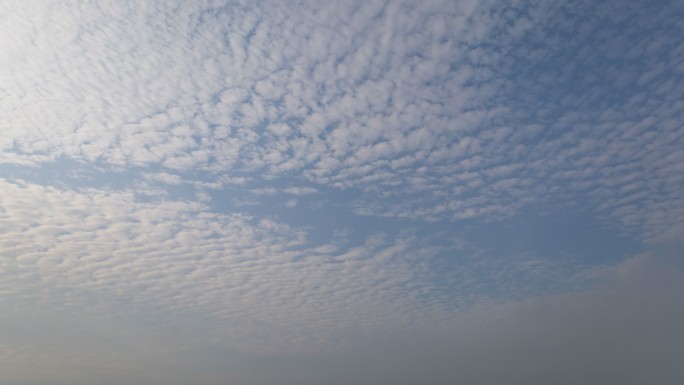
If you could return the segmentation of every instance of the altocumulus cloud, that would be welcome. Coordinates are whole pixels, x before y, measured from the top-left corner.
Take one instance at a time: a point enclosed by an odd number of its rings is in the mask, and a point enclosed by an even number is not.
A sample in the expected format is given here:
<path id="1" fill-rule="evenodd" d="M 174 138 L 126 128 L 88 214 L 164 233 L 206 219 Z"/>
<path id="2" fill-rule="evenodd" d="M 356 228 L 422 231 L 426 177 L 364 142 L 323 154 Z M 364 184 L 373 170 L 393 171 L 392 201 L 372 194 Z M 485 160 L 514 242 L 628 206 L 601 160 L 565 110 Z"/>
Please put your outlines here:
<path id="1" fill-rule="evenodd" d="M 0 263 L 0 381 L 10 384 L 206 384 L 641 383 L 680 384 L 684 377 L 676 358 L 681 354 L 684 317 L 679 300 L 684 293 L 681 247 L 684 231 L 683 6 L 671 0 L 654 7 L 635 1 L 394 1 L 277 2 L 273 1 L 166 1 L 105 3 L 7 0 L 0 5 Z"/>

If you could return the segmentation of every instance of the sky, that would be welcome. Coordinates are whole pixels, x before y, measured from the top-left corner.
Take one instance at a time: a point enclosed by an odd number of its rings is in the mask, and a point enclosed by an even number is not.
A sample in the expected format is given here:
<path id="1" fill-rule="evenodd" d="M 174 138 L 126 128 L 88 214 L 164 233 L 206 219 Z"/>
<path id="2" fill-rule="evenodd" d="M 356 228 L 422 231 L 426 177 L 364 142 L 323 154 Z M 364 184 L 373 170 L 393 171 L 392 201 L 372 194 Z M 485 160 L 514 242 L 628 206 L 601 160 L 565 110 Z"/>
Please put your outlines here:
<path id="1" fill-rule="evenodd" d="M 499 0 L 172 1 L 3 0 L 0 4 L 0 383 L 7 385 L 193 385 L 652 384 L 684 384 L 684 82 L 684 2 Z"/>

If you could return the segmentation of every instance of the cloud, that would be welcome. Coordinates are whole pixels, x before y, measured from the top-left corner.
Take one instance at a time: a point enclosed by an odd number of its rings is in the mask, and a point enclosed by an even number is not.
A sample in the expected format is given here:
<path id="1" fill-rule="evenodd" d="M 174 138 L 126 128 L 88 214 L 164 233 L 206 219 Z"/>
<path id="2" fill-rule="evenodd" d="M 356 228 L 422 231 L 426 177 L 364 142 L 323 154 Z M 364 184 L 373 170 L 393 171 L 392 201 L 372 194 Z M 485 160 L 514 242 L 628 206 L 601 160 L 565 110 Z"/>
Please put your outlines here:
<path id="1" fill-rule="evenodd" d="M 683 376 L 673 360 L 682 316 L 675 303 L 681 292 L 681 266 L 661 256 L 679 247 L 684 229 L 682 99 L 682 5 L 669 1 L 658 7 L 614 2 L 452 1 L 241 2 L 229 1 L 93 4 L 72 0 L 63 3 L 8 0 L 0 4 L 0 112 L 0 307 L 0 371 L 17 383 L 36 383 L 30 368 L 41 368 L 40 377 L 70 383 L 215 383 L 223 381 L 228 366 L 236 383 L 349 383 L 477 383 L 580 383 L 679 383 Z M 558 218 L 565 226 L 548 230 L 544 218 Z"/>
<path id="2" fill-rule="evenodd" d="M 294 195 L 306 195 L 315 194 L 319 192 L 317 189 L 309 187 L 290 187 L 283 190 L 286 193 Z"/>
<path id="3" fill-rule="evenodd" d="M 152 308 L 181 314 L 190 312 L 207 319 L 220 319 L 230 323 L 223 336 L 246 349 L 301 349 L 319 339 L 332 343 L 326 334 L 333 323 L 340 332 L 358 323 L 375 330 L 386 318 L 424 317 L 409 299 L 401 297 L 402 285 L 410 282 L 429 291 L 430 283 L 419 278 L 416 261 L 398 259 L 389 267 L 385 263 L 407 252 L 410 246 L 403 241 L 396 245 L 371 240 L 363 245 L 331 254 L 338 247 L 326 244 L 309 250 L 305 245 L 306 234 L 271 220 L 257 220 L 238 214 L 213 214 L 203 204 L 172 201 L 138 202 L 131 193 L 118 193 L 92 189 L 82 191 L 62 190 L 30 183 L 2 180 L 4 213 L 0 243 L 3 253 L 2 272 L 6 306 L 23 308 L 22 302 L 90 309 L 96 314 L 106 314 L 113 302 L 125 312 Z M 300 319 L 285 315 L 295 310 Z M 378 296 L 360 295 L 374 291 Z"/>
<path id="4" fill-rule="evenodd" d="M 165 184 L 172 185 L 179 185 L 184 182 L 180 176 L 168 173 L 159 173 L 155 174 L 151 174 L 146 176 L 151 180 Z"/>
<path id="5" fill-rule="evenodd" d="M 560 384 L 610 382 L 634 384 L 652 381 L 669 385 L 678 383 L 683 374 L 677 358 L 682 339 L 679 329 L 684 315 L 677 303 L 683 294 L 681 256 L 676 250 L 669 255 L 642 254 L 608 267 L 588 269 L 582 273 L 596 283 L 573 291 L 508 301 L 484 301 L 441 322 L 434 318 L 431 329 L 422 324 L 388 322 L 375 328 L 390 327 L 381 333 L 349 334 L 339 341 L 338 349 L 290 352 L 287 356 L 265 352 L 239 353 L 219 347 L 217 337 L 224 339 L 225 321 L 196 323 L 171 319 L 160 323 L 158 317 L 150 316 L 148 324 L 130 323 L 119 315 L 114 322 L 109 314 L 98 314 L 93 307 L 80 307 L 88 316 L 75 321 L 69 308 L 54 320 L 52 328 L 62 330 L 68 349 L 55 342 L 50 349 L 1 345 L 2 363 L 19 379 L 39 362 L 42 373 L 55 376 L 56 370 L 67 370 L 56 377 L 86 383 L 98 374 L 106 379 L 181 384 L 192 373 L 200 384 L 213 384 L 220 381 L 227 365 L 239 364 L 232 372 L 239 378 L 258 384 L 271 382 L 313 384 L 326 380 L 334 384 L 352 382 L 362 384 L 389 382 L 403 384 L 458 382 L 489 384 L 519 383 L 540 384 L 556 381 Z M 115 336 L 118 343 L 107 342 L 108 350 L 81 347 L 82 336 L 94 332 L 92 320 L 105 323 L 112 332 L 104 337 L 107 341 Z M 315 250 L 320 255 L 338 255 L 336 248 L 325 247 Z M 361 249 L 346 252 L 346 261 L 363 256 Z M 390 258 L 406 246 L 398 245 L 382 254 Z M 382 245 L 384 239 L 375 237 L 368 245 Z M 339 328 L 342 320 L 337 318 L 327 328 Z M 24 321 L 24 329 L 33 330 L 34 321 Z M 78 375 L 68 374 L 68 368 L 82 368 Z M 176 334 L 172 342 L 162 336 L 170 332 Z M 301 320 L 300 310 L 286 313 Z M 131 336 L 116 334 L 124 326 Z M 308 322 L 322 323 L 321 318 L 309 318 Z M 151 369 L 159 368 L 169 375 L 157 373 Z M 67 327 L 67 322 L 75 322 L 77 328 Z M 112 346 L 122 346 L 125 350 L 112 350 Z M 220 328 L 207 331 L 206 325 Z"/>
<path id="6" fill-rule="evenodd" d="M 77 8 L 8 3 L 5 39 L 8 48 L 2 72 L 14 74 L 6 85 L 3 111 L 12 111 L 5 120 L 3 163 L 38 165 L 62 157 L 129 168 L 159 166 L 171 172 L 196 170 L 211 182 L 228 178 L 293 176 L 302 181 L 339 189 L 359 188 L 365 192 L 358 197 L 367 214 L 433 220 L 504 217 L 530 205 L 556 201 L 586 200 L 605 215 L 649 239 L 677 223 L 681 134 L 675 118 L 681 113 L 675 75 L 663 68 L 675 68 L 676 56 L 655 54 L 660 47 L 676 45 L 677 18 L 665 7 L 650 10 L 631 5 L 617 12 L 604 5 L 581 4 L 571 10 L 549 5 L 531 7 L 527 1 L 500 7 L 497 2 L 371 3 L 303 4 L 297 7 L 217 7 L 201 2 L 174 7 L 170 4 L 129 8 L 119 5 Z M 650 218 L 638 213 L 661 211 L 673 212 L 664 219 Z M 658 198 L 645 209 L 638 205 L 645 193 Z M 650 94 L 673 102 L 649 104 Z M 616 68 L 612 58 L 623 57 L 627 67 Z M 573 34 L 560 45 L 557 36 Z M 657 17 L 661 22 L 655 28 L 648 23 Z M 626 36 L 645 36 L 633 42 Z M 623 18 L 635 21 L 625 27 Z M 587 18 L 590 13 L 606 19 Z"/>
<path id="7" fill-rule="evenodd" d="M 39 303 L 49 307 L 64 306 L 68 309 L 87 308 L 97 315 L 107 314 L 113 303 L 124 313 L 145 309 L 169 312 L 184 319 L 188 313 L 209 323 L 212 319 L 227 322 L 220 335 L 246 350 L 334 349 L 336 339 L 358 332 L 379 333 L 389 321 L 397 325 L 428 322 L 434 315 L 454 313 L 474 300 L 492 295 L 478 288 L 471 278 L 484 272 L 497 277 L 501 290 L 517 297 L 541 273 L 527 267 L 529 260 L 509 257 L 478 261 L 466 258 L 449 277 L 453 284 L 436 285 L 430 262 L 440 249 L 408 233 L 393 235 L 367 234 L 361 244 L 322 243 L 317 244 L 307 240 L 307 232 L 270 219 L 258 219 L 242 214 L 212 213 L 204 203 L 175 201 L 167 198 L 141 201 L 132 193 L 90 189 L 80 190 L 62 189 L 21 181 L 0 180 L 4 193 L 2 198 L 3 216 L 0 247 L 3 251 L 1 292 L 5 293 L 6 306 L 23 309 L 22 303 Z M 550 264 L 543 272 L 547 274 L 572 271 L 558 264 Z M 447 285 L 457 291 L 443 298 Z"/>
<path id="8" fill-rule="evenodd" d="M 260 195 L 268 195 L 266 196 L 274 195 L 278 192 L 277 191 L 276 189 L 271 187 L 265 187 L 267 188 L 263 188 L 253 189 L 249 193 L 259 196 Z"/>

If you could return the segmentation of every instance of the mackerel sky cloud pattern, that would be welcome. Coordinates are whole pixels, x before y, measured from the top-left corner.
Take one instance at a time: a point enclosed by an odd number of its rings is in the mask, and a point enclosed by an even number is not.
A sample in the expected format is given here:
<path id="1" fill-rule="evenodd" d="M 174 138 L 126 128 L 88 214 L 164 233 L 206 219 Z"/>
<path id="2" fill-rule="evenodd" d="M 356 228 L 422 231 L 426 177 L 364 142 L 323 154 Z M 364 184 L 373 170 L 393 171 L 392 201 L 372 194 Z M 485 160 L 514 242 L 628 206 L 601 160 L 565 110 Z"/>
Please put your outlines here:
<path id="1" fill-rule="evenodd" d="M 684 373 L 676 358 L 684 344 L 683 271 L 684 203 L 684 5 L 678 2 L 482 0 L 446 1 L 174 1 L 120 2 L 4 0 L 0 6 L 0 310 L 0 382 L 11 385 L 60 384 L 411 384 L 682 383 Z"/>

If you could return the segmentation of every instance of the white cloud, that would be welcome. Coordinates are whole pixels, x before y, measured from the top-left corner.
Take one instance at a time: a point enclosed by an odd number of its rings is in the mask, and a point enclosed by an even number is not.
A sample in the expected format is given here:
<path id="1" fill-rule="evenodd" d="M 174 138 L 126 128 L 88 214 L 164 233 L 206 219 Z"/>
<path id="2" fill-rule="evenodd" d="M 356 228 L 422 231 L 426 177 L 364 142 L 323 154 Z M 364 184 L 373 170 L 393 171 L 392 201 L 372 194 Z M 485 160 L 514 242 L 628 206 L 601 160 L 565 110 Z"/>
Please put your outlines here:
<path id="1" fill-rule="evenodd" d="M 468 217 L 493 217 L 548 198 L 531 186 L 544 186 L 544 191 L 564 191 L 553 199 L 582 199 L 620 181 L 606 176 L 616 164 L 644 165 L 625 184 L 634 184 L 633 191 L 658 195 L 672 209 L 679 181 L 657 190 L 662 181 L 675 179 L 682 146 L 676 119 L 683 106 L 675 103 L 660 107 L 646 103 L 649 94 L 662 93 L 667 100 L 677 100 L 677 90 L 667 86 L 662 69 L 640 80 L 641 93 L 634 93 L 625 108 L 631 113 L 618 115 L 615 107 L 593 108 L 582 93 L 572 92 L 562 95 L 563 105 L 581 106 L 577 113 L 556 113 L 560 105 L 529 90 L 527 74 L 513 75 L 517 69 L 533 66 L 539 55 L 516 53 L 509 59 L 495 47 L 522 47 L 526 38 L 537 41 L 549 54 L 576 44 L 552 45 L 554 37 L 534 27 L 556 19 L 555 30 L 594 22 L 549 6 L 537 7 L 524 18 L 513 18 L 494 4 L 473 2 L 322 4 L 294 7 L 241 7 L 213 8 L 209 3 L 126 7 L 119 5 L 77 7 L 15 2 L 6 4 L 5 47 L 1 73 L 9 74 L 2 99 L 4 112 L 2 163 L 36 165 L 63 157 L 83 161 L 101 161 L 118 167 L 161 166 L 172 172 L 194 170 L 215 181 L 246 182 L 244 178 L 294 176 L 335 188 L 359 187 L 367 191 L 361 199 L 374 215 L 446 220 Z M 606 215 L 642 229 L 647 239 L 663 229 L 647 218 L 634 219 L 615 207 L 606 210 Z M 515 95 L 496 93 L 502 74 L 511 72 L 508 82 L 519 88 Z M 549 72 L 536 77 L 544 88 L 567 81 Z M 668 45 L 668 31 L 658 31 L 648 38 L 657 46 Z M 458 208 L 430 195 L 447 190 L 448 200 L 470 202 Z M 626 42 L 622 38 L 590 48 L 596 53 Z M 594 95 L 612 95 L 610 73 L 606 84 L 594 89 Z M 452 176 L 472 172 L 480 177 L 464 185 Z M 608 71 L 600 56 L 590 59 L 596 68 Z M 645 52 L 653 51 L 645 40 L 636 44 Z M 664 63 L 649 58 L 653 68 L 664 68 Z M 677 222 L 674 211 L 663 226 Z M 394 194 L 399 204 L 380 198 Z M 614 32 L 609 22 L 599 28 Z M 491 48 L 474 43 L 492 42 Z"/>
<path id="2" fill-rule="evenodd" d="M 342 332 L 358 322 L 374 330 L 391 317 L 424 317 L 423 311 L 400 293 L 400 282 L 430 288 L 427 281 L 422 283 L 412 263 L 397 260 L 390 266 L 385 266 L 387 260 L 405 252 L 407 247 L 375 242 L 329 256 L 338 246 L 325 245 L 309 250 L 302 247 L 306 234 L 272 221 L 255 222 L 246 216 L 209 213 L 202 204 L 162 201 L 141 204 L 130 194 L 92 190 L 80 191 L 62 190 L 29 183 L 2 181 L 4 211 L 0 244 L 4 257 L 2 266 L 3 289 L 12 293 L 11 297 L 53 305 L 63 300 L 66 307 L 94 306 L 100 315 L 107 313 L 113 302 L 125 303 L 120 311 L 129 312 L 137 308 L 196 313 L 199 317 L 224 319 L 233 325 L 224 330 L 225 336 L 246 349 L 302 349 L 320 339 L 331 343 L 326 326 L 334 322 Z"/>
<path id="3" fill-rule="evenodd" d="M 183 181 L 181 177 L 177 175 L 168 173 L 156 173 L 154 174 L 147 174 L 147 179 L 165 184 L 172 185 L 179 185 L 183 183 Z"/>
<path id="4" fill-rule="evenodd" d="M 288 187 L 283 190 L 284 192 L 289 194 L 301 196 L 302 195 L 309 195 L 319 193 L 317 189 L 309 187 Z"/>
<path id="5" fill-rule="evenodd" d="M 476 329 L 451 328 L 464 312 L 514 321 L 492 321 L 487 344 L 501 337 L 503 350 L 466 341 L 478 354 L 502 360 L 501 372 L 522 377 L 549 351 L 571 363 L 560 369 L 567 374 L 579 363 L 613 379 L 603 369 L 558 349 L 563 343 L 580 350 L 593 346 L 575 326 L 564 323 L 565 308 L 577 310 L 580 325 L 605 327 L 620 320 L 603 307 L 627 318 L 636 310 L 658 311 L 644 302 L 630 302 L 626 294 L 651 293 L 665 309 L 675 302 L 653 286 L 657 278 L 637 278 L 631 265 L 651 268 L 637 257 L 612 270 L 586 269 L 574 260 L 564 264 L 540 255 L 484 257 L 474 245 L 469 257 L 398 230 L 382 238 L 365 232 L 379 222 L 393 229 L 417 225 L 424 233 L 439 227 L 445 240 L 462 227 L 490 226 L 530 211 L 549 213 L 579 212 L 623 233 L 642 246 L 678 246 L 684 227 L 681 55 L 681 7 L 672 2 L 660 7 L 613 3 L 564 5 L 523 1 L 391 1 L 303 2 L 293 4 L 218 1 L 92 4 L 74 0 L 63 2 L 6 0 L 0 6 L 0 188 L 0 300 L 7 322 L 30 318 L 31 306 L 47 309 L 41 315 L 81 311 L 106 326 L 116 324 L 114 308 L 129 327 L 145 317 L 170 320 L 160 340 L 174 334 L 194 341 L 188 349 L 140 340 L 170 349 L 163 366 L 214 343 L 254 355 L 295 351 L 304 354 L 335 354 L 371 336 L 403 336 L 429 328 L 455 334 Z M 135 366 L 127 356 L 78 347 L 23 346 L 16 340 L 0 344 L 0 368 L 23 367 L 12 375 L 20 382 L 31 364 L 52 373 L 63 367 L 111 372 Z M 621 288 L 512 304 L 509 300 L 529 297 L 530 291 L 571 286 L 580 274 L 599 276 Z M 489 361 L 446 349 L 473 366 L 444 382 L 463 382 Z M 635 317 L 649 327 L 629 324 L 650 351 L 661 353 L 646 337 L 652 320 Z M 411 356 L 371 362 L 386 370 L 393 364 L 418 360 Z M 617 355 L 605 368 L 635 362 L 604 346 L 601 351 Z M 509 352 L 529 341 L 542 341 L 523 349 L 520 359 Z M 605 335 L 622 340 L 629 332 L 620 328 Z M 172 333 L 190 324 L 207 330 Z M 148 381 L 164 384 L 174 377 L 165 375 Z M 66 315 L 54 336 L 69 328 Z M 489 306 L 496 294 L 505 307 Z M 131 355 L 153 361 L 148 351 Z"/>
<path id="6" fill-rule="evenodd" d="M 368 332 L 380 332 L 388 319 L 397 324 L 429 322 L 433 314 L 455 311 L 459 308 L 439 297 L 426 264 L 432 252 L 413 237 L 402 236 L 398 238 L 371 237 L 363 244 L 340 250 L 340 243 L 306 246 L 306 233 L 271 220 L 255 220 L 244 215 L 211 213 L 204 204 L 164 200 L 142 203 L 132 194 L 91 189 L 81 191 L 58 189 L 26 182 L 1 180 L 3 217 L 0 227 L 0 249 L 4 250 L 0 274 L 3 278 L 1 289 L 13 294 L 5 299 L 17 307 L 16 299 L 54 305 L 61 302 L 69 308 L 90 307 L 96 314 L 105 315 L 113 303 L 119 303 L 123 312 L 154 309 L 196 315 L 201 319 L 222 319 L 228 323 L 221 335 L 244 349 L 334 349 L 334 340 L 359 327 Z M 511 270 L 510 261 L 492 260 L 487 270 Z M 463 275 L 473 274 L 472 266 L 462 265 Z M 472 290 L 465 290 L 466 284 L 463 295 L 473 296 Z M 334 333 L 328 328 L 333 324 L 337 325 Z M 457 303 L 458 292 L 451 297 Z"/>
<path id="7" fill-rule="evenodd" d="M 267 188 L 259 188 L 250 190 L 250 193 L 257 196 L 262 195 L 266 195 L 268 196 L 277 194 L 277 190 L 275 188 L 269 187 L 265 187 Z"/>

